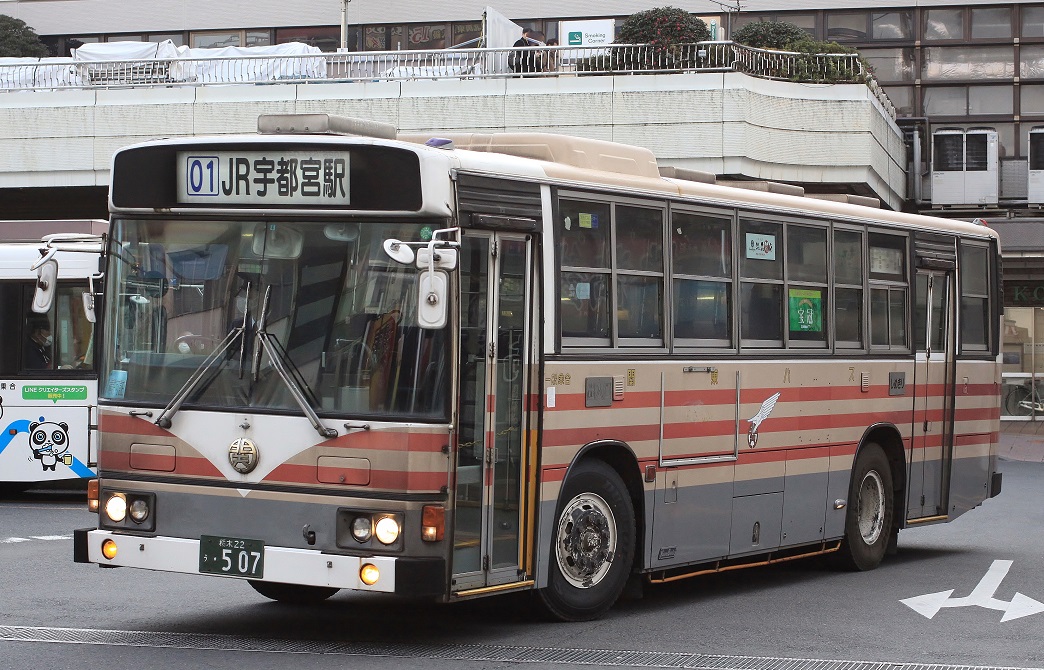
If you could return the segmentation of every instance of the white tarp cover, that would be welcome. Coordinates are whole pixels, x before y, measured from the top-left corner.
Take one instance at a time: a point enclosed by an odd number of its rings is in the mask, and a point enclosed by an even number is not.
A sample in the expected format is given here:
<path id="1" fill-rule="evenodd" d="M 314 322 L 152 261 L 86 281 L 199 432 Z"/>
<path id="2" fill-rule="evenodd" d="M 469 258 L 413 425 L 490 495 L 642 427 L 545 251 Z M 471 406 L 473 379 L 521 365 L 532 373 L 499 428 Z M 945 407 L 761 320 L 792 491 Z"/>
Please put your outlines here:
<path id="1" fill-rule="evenodd" d="M 320 48 L 297 42 L 275 45 L 250 47 L 197 48 L 180 47 L 177 63 L 171 66 L 171 78 L 175 81 L 203 83 L 270 81 L 285 79 L 326 78 L 326 59 Z"/>
<path id="2" fill-rule="evenodd" d="M 78 87 L 83 85 L 83 80 L 71 57 L 55 58 L 8 57 L 0 59 L 0 89 L 49 89 L 67 87 Z"/>
<path id="3" fill-rule="evenodd" d="M 169 38 L 158 43 L 131 41 L 123 41 L 85 44 L 78 48 L 72 50 L 73 59 L 80 62 L 99 61 L 169 59 L 178 58 L 178 49 Z"/>
<path id="4" fill-rule="evenodd" d="M 512 21 L 492 7 L 488 6 L 484 9 L 483 22 L 483 29 L 486 47 L 494 49 L 505 49 L 509 48 L 522 37 L 522 27 Z M 511 72 L 508 62 L 509 52 L 494 54 L 492 67 L 486 69 L 495 73 L 506 73 Z"/>

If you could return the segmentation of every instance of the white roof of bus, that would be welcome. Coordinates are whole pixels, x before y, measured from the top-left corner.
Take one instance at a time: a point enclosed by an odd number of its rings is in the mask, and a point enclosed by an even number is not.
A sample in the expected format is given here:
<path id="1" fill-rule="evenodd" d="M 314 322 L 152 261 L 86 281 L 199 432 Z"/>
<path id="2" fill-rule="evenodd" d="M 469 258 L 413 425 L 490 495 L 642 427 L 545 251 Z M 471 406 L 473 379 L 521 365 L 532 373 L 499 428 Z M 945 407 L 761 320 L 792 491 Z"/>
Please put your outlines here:
<path id="1" fill-rule="evenodd" d="M 427 136 L 452 139 L 462 169 L 486 172 L 500 172 L 526 175 L 532 173 L 521 166 L 538 160 L 546 177 L 558 181 L 629 189 L 654 192 L 728 206 L 749 206 L 793 214 L 813 214 L 828 218 L 878 222 L 995 238 L 998 233 L 986 226 L 965 221 L 885 210 L 842 202 L 663 177 L 659 175 L 654 155 L 648 149 L 610 142 L 543 133 L 505 133 L 501 134 L 434 134 Z M 423 142 L 419 134 L 399 138 Z M 491 160 L 488 154 L 497 154 L 497 158 Z"/>
<path id="2" fill-rule="evenodd" d="M 3 242 L 0 246 L 0 280 L 22 279 L 36 279 L 36 272 L 30 270 L 30 266 L 40 257 L 39 249 L 44 245 L 40 242 L 33 243 Z M 59 264 L 59 279 L 72 279 L 85 278 L 98 272 L 98 253 L 56 252 L 55 257 Z"/>
<path id="3" fill-rule="evenodd" d="M 956 234 L 997 238 L 997 233 L 988 227 L 964 221 L 899 212 L 828 200 L 662 177 L 658 172 L 655 156 L 648 149 L 613 142 L 546 133 L 430 133 L 401 134 L 394 140 L 353 135 L 309 134 L 218 136 L 156 140 L 132 146 L 183 144 L 227 143 L 308 142 L 313 143 L 381 145 L 407 147 L 421 155 L 440 156 L 463 169 L 501 177 L 518 176 L 570 186 L 623 189 L 630 196 L 653 196 L 660 194 L 704 204 L 753 208 L 798 216 L 811 214 L 836 220 L 885 223 L 899 226 L 950 232 Z M 454 143 L 441 149 L 423 145 L 431 138 L 447 138 Z"/>

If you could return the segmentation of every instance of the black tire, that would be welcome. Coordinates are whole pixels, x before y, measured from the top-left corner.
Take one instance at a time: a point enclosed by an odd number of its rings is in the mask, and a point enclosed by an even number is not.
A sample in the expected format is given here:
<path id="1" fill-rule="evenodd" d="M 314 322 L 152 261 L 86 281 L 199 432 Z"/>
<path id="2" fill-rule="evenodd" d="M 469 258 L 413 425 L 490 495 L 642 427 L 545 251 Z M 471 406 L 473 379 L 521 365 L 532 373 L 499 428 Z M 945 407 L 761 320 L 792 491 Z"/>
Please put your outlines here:
<path id="1" fill-rule="evenodd" d="M 624 589 L 631 571 L 635 548 L 635 521 L 634 508 L 626 486 L 617 472 L 601 460 L 589 459 L 576 464 L 563 486 L 556 512 L 550 558 L 548 586 L 537 593 L 546 611 L 555 618 L 565 621 L 584 621 L 598 618 L 614 604 Z"/>
<path id="2" fill-rule="evenodd" d="M 867 443 L 858 453 L 852 473 L 846 513 L 845 533 L 842 545 L 836 556 L 842 568 L 855 571 L 871 570 L 877 567 L 885 555 L 894 531 L 895 503 L 891 468 L 882 448 L 877 443 Z"/>
<path id="3" fill-rule="evenodd" d="M 252 580 L 248 580 L 251 587 L 261 595 L 273 600 L 286 604 L 307 605 L 317 604 L 329 598 L 338 592 L 339 588 L 289 584 Z"/>

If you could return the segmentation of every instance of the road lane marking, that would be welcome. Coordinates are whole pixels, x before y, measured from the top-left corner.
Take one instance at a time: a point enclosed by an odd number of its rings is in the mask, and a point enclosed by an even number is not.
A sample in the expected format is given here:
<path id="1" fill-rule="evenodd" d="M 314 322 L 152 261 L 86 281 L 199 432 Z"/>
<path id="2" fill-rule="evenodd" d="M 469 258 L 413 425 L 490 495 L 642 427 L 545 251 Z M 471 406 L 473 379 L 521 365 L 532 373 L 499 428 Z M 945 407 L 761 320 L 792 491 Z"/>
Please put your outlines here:
<path id="1" fill-rule="evenodd" d="M 922 595 L 900 600 L 904 604 L 928 619 L 932 619 L 942 608 L 950 608 L 974 606 L 1002 611 L 1001 623 L 1044 612 L 1044 604 L 1020 593 L 1016 592 L 1010 601 L 1000 600 L 994 597 L 997 590 L 1013 563 L 1009 560 L 995 560 L 987 572 L 968 596 L 955 598 L 951 597 L 954 589 Z"/>
<path id="2" fill-rule="evenodd" d="M 36 541 L 56 541 L 72 539 L 72 535 L 43 535 L 39 536 L 17 537 L 9 537 L 0 539 L 0 544 L 15 544 Z"/>
<path id="3" fill-rule="evenodd" d="M 242 652 L 282 653 L 489 662 L 529 663 L 638 668 L 686 668 L 692 670 L 806 670 L 811 667 L 833 670 L 983 670 L 989 668 L 999 670 L 1000 666 L 956 665 L 916 662 L 858 661 L 722 655 L 679 652 L 537 647 L 475 644 L 414 644 L 379 642 L 355 642 L 267 639 L 231 635 L 17 626 L 0 626 L 0 641 L 164 648 Z M 1003 670 L 1043 670 L 1039 668 L 1020 668 L 1005 665 Z"/>

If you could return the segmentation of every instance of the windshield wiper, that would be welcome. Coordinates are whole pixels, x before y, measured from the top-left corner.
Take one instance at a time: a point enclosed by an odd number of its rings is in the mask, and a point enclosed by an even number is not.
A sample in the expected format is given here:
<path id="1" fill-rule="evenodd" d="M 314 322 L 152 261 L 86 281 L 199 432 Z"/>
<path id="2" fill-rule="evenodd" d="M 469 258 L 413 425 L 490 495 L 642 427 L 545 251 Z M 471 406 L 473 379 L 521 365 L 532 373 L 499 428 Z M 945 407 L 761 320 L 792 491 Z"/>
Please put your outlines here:
<path id="1" fill-rule="evenodd" d="M 338 435 L 337 430 L 323 425 L 308 399 L 302 387 L 308 388 L 299 373 L 295 376 L 288 368 L 283 353 L 275 336 L 267 332 L 266 323 L 269 311 L 271 292 L 271 284 L 266 290 L 257 328 L 256 339 L 257 343 L 252 372 L 254 382 L 258 380 L 262 355 L 262 350 L 267 353 L 270 361 L 277 374 L 287 387 L 292 396 L 321 437 L 332 438 Z"/>
<path id="2" fill-rule="evenodd" d="M 167 429 L 171 427 L 171 420 L 188 396 L 196 387 L 204 375 L 222 358 L 224 354 L 232 345 L 237 337 L 245 337 L 245 324 L 232 328 L 211 354 L 207 356 L 194 371 L 190 377 L 174 396 L 154 423 L 161 428 Z"/>

